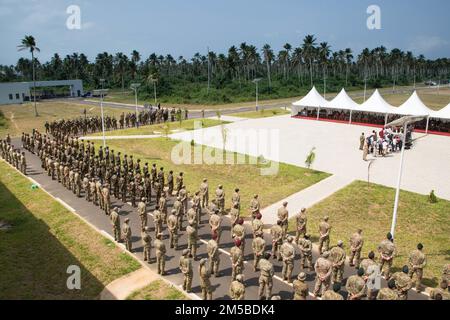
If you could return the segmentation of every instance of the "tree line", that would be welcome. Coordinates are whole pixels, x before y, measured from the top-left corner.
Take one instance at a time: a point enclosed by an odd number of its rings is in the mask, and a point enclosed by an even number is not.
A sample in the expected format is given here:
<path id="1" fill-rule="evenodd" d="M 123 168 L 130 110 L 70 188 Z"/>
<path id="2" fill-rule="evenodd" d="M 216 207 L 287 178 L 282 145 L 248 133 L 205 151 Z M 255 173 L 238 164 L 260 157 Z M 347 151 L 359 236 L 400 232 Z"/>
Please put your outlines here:
<path id="1" fill-rule="evenodd" d="M 113 54 L 106 52 L 99 53 L 92 62 L 82 53 L 75 53 L 62 57 L 56 52 L 48 62 L 41 62 L 33 55 L 33 60 L 26 58 L 19 58 L 15 66 L 0 65 L 0 81 L 27 81 L 33 78 L 33 61 L 37 80 L 82 79 L 87 89 L 100 88 L 100 79 L 105 79 L 107 87 L 128 91 L 130 84 L 136 82 L 141 83 L 140 96 L 144 99 L 153 95 L 153 81 L 157 80 L 158 94 L 161 101 L 186 102 L 225 102 L 250 99 L 254 96 L 254 85 L 252 81 L 256 78 L 262 78 L 261 89 L 261 96 L 274 98 L 298 95 L 315 85 L 323 91 L 335 91 L 343 87 L 349 88 L 367 86 L 372 88 L 390 85 L 404 85 L 427 80 L 445 81 L 449 78 L 450 60 L 446 58 L 431 60 L 421 55 L 416 56 L 410 51 L 405 52 L 396 48 L 389 51 L 383 46 L 372 49 L 367 48 L 357 55 L 349 48 L 333 51 L 328 42 L 318 42 L 314 35 L 307 35 L 297 47 L 287 43 L 277 52 L 268 43 L 259 49 L 255 46 L 245 42 L 229 48 L 227 53 L 205 52 L 205 54 L 197 53 L 191 58 L 180 56 L 176 58 L 170 54 L 164 55 L 153 53 L 144 58 L 136 49 L 128 55 L 121 52 Z"/>

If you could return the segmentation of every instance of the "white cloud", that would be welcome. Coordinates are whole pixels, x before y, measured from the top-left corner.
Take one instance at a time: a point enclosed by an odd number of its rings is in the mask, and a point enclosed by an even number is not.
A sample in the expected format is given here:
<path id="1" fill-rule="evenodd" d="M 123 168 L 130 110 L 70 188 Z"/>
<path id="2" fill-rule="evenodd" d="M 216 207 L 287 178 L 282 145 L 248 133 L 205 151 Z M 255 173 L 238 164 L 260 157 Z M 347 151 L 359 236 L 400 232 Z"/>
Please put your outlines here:
<path id="1" fill-rule="evenodd" d="M 412 40 L 410 44 L 408 49 L 414 52 L 423 54 L 430 53 L 443 48 L 449 46 L 450 42 L 438 36 L 424 36 L 420 35 L 422 36 L 418 36 Z"/>

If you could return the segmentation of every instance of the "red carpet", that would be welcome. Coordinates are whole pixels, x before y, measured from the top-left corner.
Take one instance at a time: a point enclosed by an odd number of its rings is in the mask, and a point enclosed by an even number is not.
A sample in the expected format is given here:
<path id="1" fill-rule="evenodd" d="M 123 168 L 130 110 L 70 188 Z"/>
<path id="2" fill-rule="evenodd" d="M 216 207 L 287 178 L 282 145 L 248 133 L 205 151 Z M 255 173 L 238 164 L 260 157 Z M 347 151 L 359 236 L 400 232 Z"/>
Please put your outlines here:
<path id="1" fill-rule="evenodd" d="M 344 124 L 349 124 L 349 120 L 343 120 L 325 119 L 321 119 L 317 120 L 317 118 L 306 117 L 302 116 L 293 116 L 293 118 L 296 118 L 306 120 L 330 122 Z M 352 122 L 351 125 L 357 125 L 371 127 L 379 128 L 383 128 L 384 126 L 382 125 L 366 123 L 354 122 Z M 449 132 L 428 131 L 428 135 L 429 134 L 444 136 L 449 136 L 450 138 L 450 132 Z M 415 129 L 414 132 L 423 133 L 425 133 L 425 130 L 419 129 Z"/>

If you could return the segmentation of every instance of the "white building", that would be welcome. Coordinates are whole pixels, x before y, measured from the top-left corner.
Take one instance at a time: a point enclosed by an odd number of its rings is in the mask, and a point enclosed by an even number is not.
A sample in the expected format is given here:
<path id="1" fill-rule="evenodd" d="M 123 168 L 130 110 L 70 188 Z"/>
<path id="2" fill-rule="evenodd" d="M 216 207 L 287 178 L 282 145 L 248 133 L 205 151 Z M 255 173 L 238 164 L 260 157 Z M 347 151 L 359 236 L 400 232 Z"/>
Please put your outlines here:
<path id="1" fill-rule="evenodd" d="M 0 83 L 0 104 L 20 104 L 27 100 L 31 100 L 31 93 L 33 89 L 33 82 L 7 82 L 5 83 Z M 70 96 L 73 97 L 79 97 L 84 94 L 83 89 L 83 85 L 82 80 L 57 80 L 53 81 L 36 81 L 36 88 L 48 87 L 69 86 Z"/>

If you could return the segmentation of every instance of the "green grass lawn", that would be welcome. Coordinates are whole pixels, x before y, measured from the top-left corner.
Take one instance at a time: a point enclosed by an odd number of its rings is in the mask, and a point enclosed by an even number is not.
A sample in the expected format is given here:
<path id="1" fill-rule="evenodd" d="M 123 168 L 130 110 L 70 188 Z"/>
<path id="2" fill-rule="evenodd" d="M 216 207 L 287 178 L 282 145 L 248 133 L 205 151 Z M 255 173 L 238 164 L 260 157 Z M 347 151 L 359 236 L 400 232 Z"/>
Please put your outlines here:
<path id="1" fill-rule="evenodd" d="M 348 242 L 351 234 L 359 228 L 363 229 L 363 234 L 365 241 L 363 251 L 364 257 L 372 250 L 376 251 L 378 245 L 390 230 L 394 200 L 395 190 L 391 188 L 372 184 L 369 190 L 365 182 L 357 181 L 317 204 L 308 210 L 309 221 L 308 226 L 309 232 L 317 238 L 320 219 L 327 214 L 330 218 L 330 223 L 332 227 L 331 236 L 331 244 L 335 245 L 338 240 L 343 240 L 348 249 Z M 441 277 L 443 266 L 449 262 L 450 256 L 449 240 L 450 230 L 450 201 L 440 200 L 435 204 L 431 204 L 428 200 L 428 196 L 402 191 L 400 197 L 398 216 L 395 239 L 398 255 L 394 260 L 394 267 L 400 268 L 407 263 L 410 252 L 415 249 L 418 243 L 423 243 L 428 262 L 424 272 L 424 284 L 431 286 L 437 286 Z M 290 229 L 294 230 L 295 222 L 291 220 Z"/>
<path id="2" fill-rule="evenodd" d="M 128 255 L 124 253 L 109 240 L 99 234 L 79 218 L 41 190 L 32 190 L 30 181 L 12 169 L 4 162 L 0 160 L 0 221 L 11 226 L 8 230 L 0 230 L 0 299 L 96 299 L 105 286 L 112 281 L 140 268 L 140 264 Z M 69 290 L 65 284 L 69 276 L 66 272 L 69 265 L 77 265 L 81 270 L 81 290 Z"/>
<path id="3" fill-rule="evenodd" d="M 147 135 L 160 134 L 164 135 L 167 133 L 171 133 L 179 131 L 195 130 L 197 125 L 199 129 L 200 128 L 206 128 L 222 124 L 226 124 L 229 122 L 210 119 L 192 119 L 188 120 L 185 120 L 180 123 L 179 121 L 172 122 L 168 122 L 163 124 L 158 124 L 142 126 L 138 128 L 130 128 L 119 130 L 105 132 L 105 136 L 117 136 L 140 135 Z M 100 132 L 92 135 L 96 136 L 100 136 L 103 134 Z"/>
<path id="4" fill-rule="evenodd" d="M 248 208 L 254 193 L 259 193 L 262 208 L 310 186 L 329 176 L 329 174 L 280 163 L 278 174 L 271 176 L 262 176 L 260 171 L 261 165 L 249 164 L 250 157 L 246 156 L 246 164 L 235 165 L 205 164 L 187 164 L 175 165 L 171 159 L 171 151 L 179 142 L 162 138 L 152 139 L 140 140 L 133 139 L 108 141 L 109 148 L 124 154 L 132 154 L 135 159 L 140 158 L 142 163 L 148 162 L 149 164 L 156 163 L 158 167 L 163 166 L 165 171 L 173 170 L 176 176 L 180 171 L 184 172 L 187 189 L 193 193 L 197 190 L 203 178 L 208 178 L 210 187 L 210 199 L 212 199 L 216 188 L 219 184 L 223 184 L 226 194 L 226 205 L 229 209 L 231 205 L 231 196 L 235 188 L 239 187 L 241 191 L 242 213 L 248 215 Z M 207 148 L 203 146 L 203 151 Z M 217 151 L 217 149 L 208 149 Z"/>
<path id="5" fill-rule="evenodd" d="M 264 118 L 278 116 L 289 114 L 291 113 L 289 112 L 291 111 L 278 108 L 279 109 L 275 109 L 265 110 L 263 109 L 259 111 L 245 112 L 231 114 L 230 116 L 255 119 L 258 118 Z"/>
<path id="6" fill-rule="evenodd" d="M 129 295 L 126 299 L 129 300 L 188 300 L 189 298 L 185 296 L 182 292 L 172 287 L 165 283 L 161 280 L 155 280 L 147 286 L 142 289 L 136 291 Z"/>

